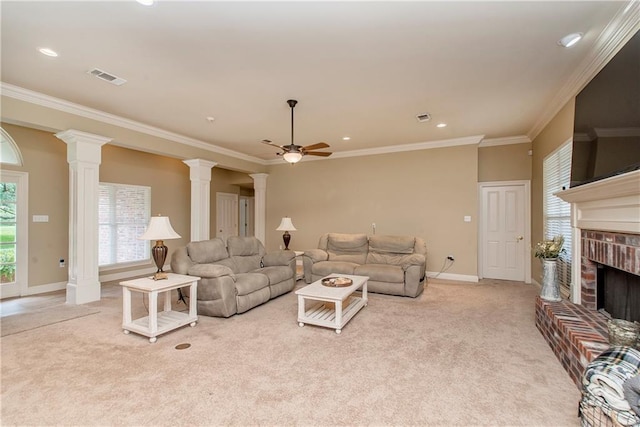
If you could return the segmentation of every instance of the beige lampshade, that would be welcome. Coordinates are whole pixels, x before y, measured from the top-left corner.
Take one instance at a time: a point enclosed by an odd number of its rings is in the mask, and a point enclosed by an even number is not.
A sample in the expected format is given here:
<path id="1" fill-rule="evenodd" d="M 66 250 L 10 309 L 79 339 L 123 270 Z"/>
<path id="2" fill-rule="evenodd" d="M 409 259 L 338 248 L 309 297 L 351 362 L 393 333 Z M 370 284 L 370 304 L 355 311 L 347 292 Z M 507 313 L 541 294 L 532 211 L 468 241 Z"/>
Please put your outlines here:
<path id="1" fill-rule="evenodd" d="M 283 217 L 280 224 L 276 230 L 279 231 L 295 231 L 297 230 L 292 223 L 291 218 L 289 217 Z"/>
<path id="2" fill-rule="evenodd" d="M 149 224 L 144 234 L 138 237 L 138 239 L 145 240 L 164 240 L 181 238 L 181 236 L 175 232 L 171 225 L 168 217 L 164 216 L 155 216 L 150 219 Z"/>

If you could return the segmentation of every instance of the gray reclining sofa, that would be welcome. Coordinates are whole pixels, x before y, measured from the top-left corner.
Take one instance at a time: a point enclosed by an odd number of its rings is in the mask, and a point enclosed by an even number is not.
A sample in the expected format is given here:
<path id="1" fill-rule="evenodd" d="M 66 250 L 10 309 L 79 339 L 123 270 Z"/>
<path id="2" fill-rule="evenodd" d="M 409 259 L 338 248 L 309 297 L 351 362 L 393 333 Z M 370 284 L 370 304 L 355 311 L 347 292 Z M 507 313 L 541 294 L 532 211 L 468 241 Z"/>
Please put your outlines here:
<path id="1" fill-rule="evenodd" d="M 422 238 L 410 236 L 368 236 L 364 234 L 350 234 L 328 233 L 321 236 L 317 249 L 308 250 L 303 253 L 303 261 L 305 282 L 310 283 L 330 274 L 347 274 L 369 276 L 368 291 L 386 294 L 415 297 L 419 296 L 423 292 L 426 276 L 426 245 Z"/>
<path id="2" fill-rule="evenodd" d="M 255 237 L 236 237 L 228 237 L 226 244 L 220 237 L 205 241 L 191 242 L 185 247 L 178 248 L 172 255 L 171 268 L 174 273 L 201 277 L 197 289 L 197 314 L 218 317 L 229 317 L 235 314 L 245 312 L 278 296 L 289 292 L 294 288 L 296 267 L 294 251 L 285 250 L 277 251 L 267 254 L 262 243 Z"/>

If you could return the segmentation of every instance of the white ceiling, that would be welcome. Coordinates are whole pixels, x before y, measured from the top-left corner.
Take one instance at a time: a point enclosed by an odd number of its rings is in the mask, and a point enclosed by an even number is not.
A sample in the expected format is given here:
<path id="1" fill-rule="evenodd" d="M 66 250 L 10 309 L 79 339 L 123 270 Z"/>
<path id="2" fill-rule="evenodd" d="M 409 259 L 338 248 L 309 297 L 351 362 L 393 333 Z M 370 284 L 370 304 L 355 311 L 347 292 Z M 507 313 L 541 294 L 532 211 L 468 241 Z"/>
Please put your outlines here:
<path id="1" fill-rule="evenodd" d="M 132 0 L 112 2 L 1 2 L 1 81 L 252 156 L 273 160 L 277 149 L 260 143 L 265 137 L 279 144 L 290 144 L 290 110 L 285 100 L 292 98 L 300 101 L 295 110 L 295 143 L 303 145 L 326 141 L 335 152 L 446 140 L 482 135 L 489 139 L 535 137 L 545 123 L 574 93 L 567 92 L 581 83 L 577 70 L 604 48 L 610 21 L 620 18 L 628 2 L 603 1 L 388 2 L 243 2 L 162 2 L 147 8 Z M 123 86 L 113 86 L 86 73 L 95 67 L 127 80 Z M 584 40 L 568 50 L 557 45 L 559 38 L 572 32 L 584 32 Z M 58 58 L 45 57 L 36 48 L 49 47 L 60 53 Z M 433 116 L 431 122 L 419 123 L 414 116 L 427 112 Z M 449 124 L 442 130 L 435 127 L 440 121 Z M 205 117 L 216 117 L 211 124 Z"/>

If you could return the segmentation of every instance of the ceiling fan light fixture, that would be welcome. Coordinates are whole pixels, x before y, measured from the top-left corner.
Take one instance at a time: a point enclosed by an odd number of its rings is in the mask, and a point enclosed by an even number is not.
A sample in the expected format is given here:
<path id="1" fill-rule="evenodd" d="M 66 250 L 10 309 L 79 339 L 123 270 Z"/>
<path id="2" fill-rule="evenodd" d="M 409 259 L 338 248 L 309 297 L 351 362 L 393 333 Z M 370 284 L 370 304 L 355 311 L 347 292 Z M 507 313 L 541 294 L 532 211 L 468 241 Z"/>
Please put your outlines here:
<path id="1" fill-rule="evenodd" d="M 300 161 L 303 155 L 299 152 L 288 152 L 283 154 L 283 159 L 291 164 L 294 164 Z"/>

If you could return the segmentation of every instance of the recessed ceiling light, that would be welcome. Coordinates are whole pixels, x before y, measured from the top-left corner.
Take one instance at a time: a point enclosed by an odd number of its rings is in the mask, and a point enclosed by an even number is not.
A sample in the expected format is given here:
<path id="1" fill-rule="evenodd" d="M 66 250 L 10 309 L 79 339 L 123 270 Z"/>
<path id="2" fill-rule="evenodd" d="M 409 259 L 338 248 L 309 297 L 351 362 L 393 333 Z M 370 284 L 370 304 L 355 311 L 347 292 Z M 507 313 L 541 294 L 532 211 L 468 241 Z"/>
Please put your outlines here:
<path id="1" fill-rule="evenodd" d="M 438 123 L 436 126 L 436 127 L 441 128 L 443 128 L 447 126 L 447 124 L 445 123 Z"/>
<path id="2" fill-rule="evenodd" d="M 582 33 L 572 33 L 565 36 L 558 41 L 558 44 L 562 46 L 567 48 L 572 46 L 579 42 L 581 39 L 583 35 Z"/>
<path id="3" fill-rule="evenodd" d="M 38 48 L 39 52 L 47 56 L 53 57 L 57 57 L 58 55 L 58 53 L 53 50 L 49 48 Z"/>
<path id="4" fill-rule="evenodd" d="M 156 2 L 153 0 L 135 0 L 142 5 L 146 6 L 150 6 L 154 4 Z"/>
<path id="5" fill-rule="evenodd" d="M 351 139 L 352 138 L 348 136 L 344 136 L 342 139 L 345 141 L 347 141 Z"/>

